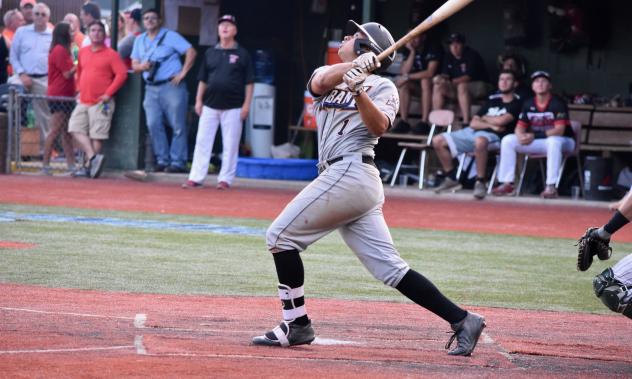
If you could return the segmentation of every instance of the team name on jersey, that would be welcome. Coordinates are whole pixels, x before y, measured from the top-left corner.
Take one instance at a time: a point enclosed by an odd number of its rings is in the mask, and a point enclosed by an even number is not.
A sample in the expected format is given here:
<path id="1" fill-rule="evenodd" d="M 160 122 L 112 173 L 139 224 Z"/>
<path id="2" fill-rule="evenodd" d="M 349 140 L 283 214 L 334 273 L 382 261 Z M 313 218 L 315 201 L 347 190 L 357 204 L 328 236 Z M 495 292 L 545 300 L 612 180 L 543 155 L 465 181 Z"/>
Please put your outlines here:
<path id="1" fill-rule="evenodd" d="M 344 89 L 335 88 L 325 97 L 321 105 L 326 108 L 334 108 L 348 110 L 355 110 L 356 106 L 355 101 L 352 94 L 348 90 Z M 365 92 L 369 92 L 370 86 L 364 86 L 363 88 Z"/>
<path id="2" fill-rule="evenodd" d="M 555 117 L 554 113 L 549 111 L 541 112 L 527 112 L 526 116 L 530 121 L 531 127 L 536 130 L 552 128 L 554 125 Z"/>
<path id="3" fill-rule="evenodd" d="M 487 112 L 487 116 L 493 116 L 491 117 L 500 116 L 507 114 L 507 109 L 503 107 L 490 107 Z"/>

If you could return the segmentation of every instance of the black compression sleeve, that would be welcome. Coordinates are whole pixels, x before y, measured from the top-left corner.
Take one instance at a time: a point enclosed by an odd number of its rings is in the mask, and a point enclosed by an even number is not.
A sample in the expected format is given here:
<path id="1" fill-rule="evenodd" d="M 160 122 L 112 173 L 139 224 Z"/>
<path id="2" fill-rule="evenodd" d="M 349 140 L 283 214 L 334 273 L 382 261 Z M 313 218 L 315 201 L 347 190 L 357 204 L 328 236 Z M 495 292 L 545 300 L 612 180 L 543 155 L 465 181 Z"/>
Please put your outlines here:
<path id="1" fill-rule="evenodd" d="M 610 220 L 605 226 L 604 224 L 604 230 L 611 234 L 613 234 L 618 230 L 630 222 L 624 215 L 617 210 Z"/>

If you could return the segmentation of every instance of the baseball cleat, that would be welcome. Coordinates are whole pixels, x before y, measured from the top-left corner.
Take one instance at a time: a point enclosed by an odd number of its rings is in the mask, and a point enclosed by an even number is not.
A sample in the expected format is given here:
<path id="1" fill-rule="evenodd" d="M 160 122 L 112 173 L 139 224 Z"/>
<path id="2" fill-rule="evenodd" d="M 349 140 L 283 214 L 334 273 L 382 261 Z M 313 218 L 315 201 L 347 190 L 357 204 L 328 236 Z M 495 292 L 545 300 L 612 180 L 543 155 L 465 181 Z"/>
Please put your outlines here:
<path id="1" fill-rule="evenodd" d="M 286 347 L 312 343 L 315 338 L 315 334 L 310 322 L 305 326 L 292 323 L 293 322 L 282 321 L 280 325 L 268 332 L 264 335 L 253 337 L 252 342 L 253 345 L 268 346 L 275 346 Z"/>
<path id="2" fill-rule="evenodd" d="M 461 321 L 450 326 L 455 333 L 451 337 L 444 348 L 449 349 L 452 343 L 456 338 L 457 342 L 457 347 L 447 353 L 451 355 L 470 356 L 474 349 L 482 332 L 486 325 L 484 317 L 472 312 L 467 312 L 467 316 Z"/>

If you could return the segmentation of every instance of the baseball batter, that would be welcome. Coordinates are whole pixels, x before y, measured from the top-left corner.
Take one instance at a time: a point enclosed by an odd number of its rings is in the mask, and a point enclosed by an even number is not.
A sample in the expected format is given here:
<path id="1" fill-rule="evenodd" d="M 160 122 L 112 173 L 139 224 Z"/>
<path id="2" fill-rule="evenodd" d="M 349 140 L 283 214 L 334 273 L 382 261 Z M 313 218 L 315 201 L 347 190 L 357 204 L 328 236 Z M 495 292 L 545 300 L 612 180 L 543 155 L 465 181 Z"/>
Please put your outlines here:
<path id="1" fill-rule="evenodd" d="M 252 344 L 284 347 L 311 343 L 316 338 L 305 306 L 303 265 L 300 255 L 307 247 L 332 231 L 337 230 L 365 267 L 375 278 L 396 289 L 407 297 L 450 323 L 454 333 L 446 348 L 457 338 L 457 347 L 448 352 L 452 355 L 471 355 L 485 325 L 484 318 L 461 308 L 448 299 L 426 278 L 409 267 L 396 250 L 382 212 L 384 195 L 379 173 L 373 162 L 374 148 L 380 136 L 391 127 L 399 106 L 398 91 L 392 81 L 371 73 L 377 69 L 384 70 L 394 60 L 394 53 L 383 62 L 379 62 L 376 55 L 395 43 L 388 30 L 378 23 L 371 22 L 361 25 L 349 20 L 349 34 L 344 39 L 338 53 L 343 63 L 317 68 L 306 85 L 315 98 L 315 113 L 318 129 L 320 175 L 291 201 L 267 230 L 267 248 L 272 252 L 279 282 L 278 293 L 282 303 L 283 320 L 279 326 L 264 334 L 253 338 Z"/>
<path id="2" fill-rule="evenodd" d="M 617 313 L 621 313 L 629 318 L 632 318 L 632 254 L 629 254 L 612 267 L 605 270 L 593 279 L 593 285 L 595 294 L 608 308 Z M 578 269 L 583 272 L 590 267 L 594 255 L 603 260 L 609 259 L 611 255 L 611 249 L 609 245 L 611 236 L 618 230 L 630 222 L 632 215 L 632 187 L 628 194 L 617 204 L 617 209 L 609 221 L 600 228 L 593 227 L 588 229 L 584 236 L 579 241 Z"/>

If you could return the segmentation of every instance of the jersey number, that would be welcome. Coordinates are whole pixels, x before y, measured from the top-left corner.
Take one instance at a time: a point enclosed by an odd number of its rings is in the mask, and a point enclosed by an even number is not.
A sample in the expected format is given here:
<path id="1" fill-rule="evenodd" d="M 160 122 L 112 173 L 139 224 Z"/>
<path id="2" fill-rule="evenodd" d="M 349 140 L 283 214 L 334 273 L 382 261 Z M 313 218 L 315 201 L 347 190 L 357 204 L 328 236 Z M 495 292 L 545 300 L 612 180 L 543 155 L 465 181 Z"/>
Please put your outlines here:
<path id="1" fill-rule="evenodd" d="M 342 136 L 343 134 L 343 132 L 349 122 L 349 119 L 345 119 L 342 124 L 342 126 L 339 132 L 338 133 L 339 136 Z"/>

